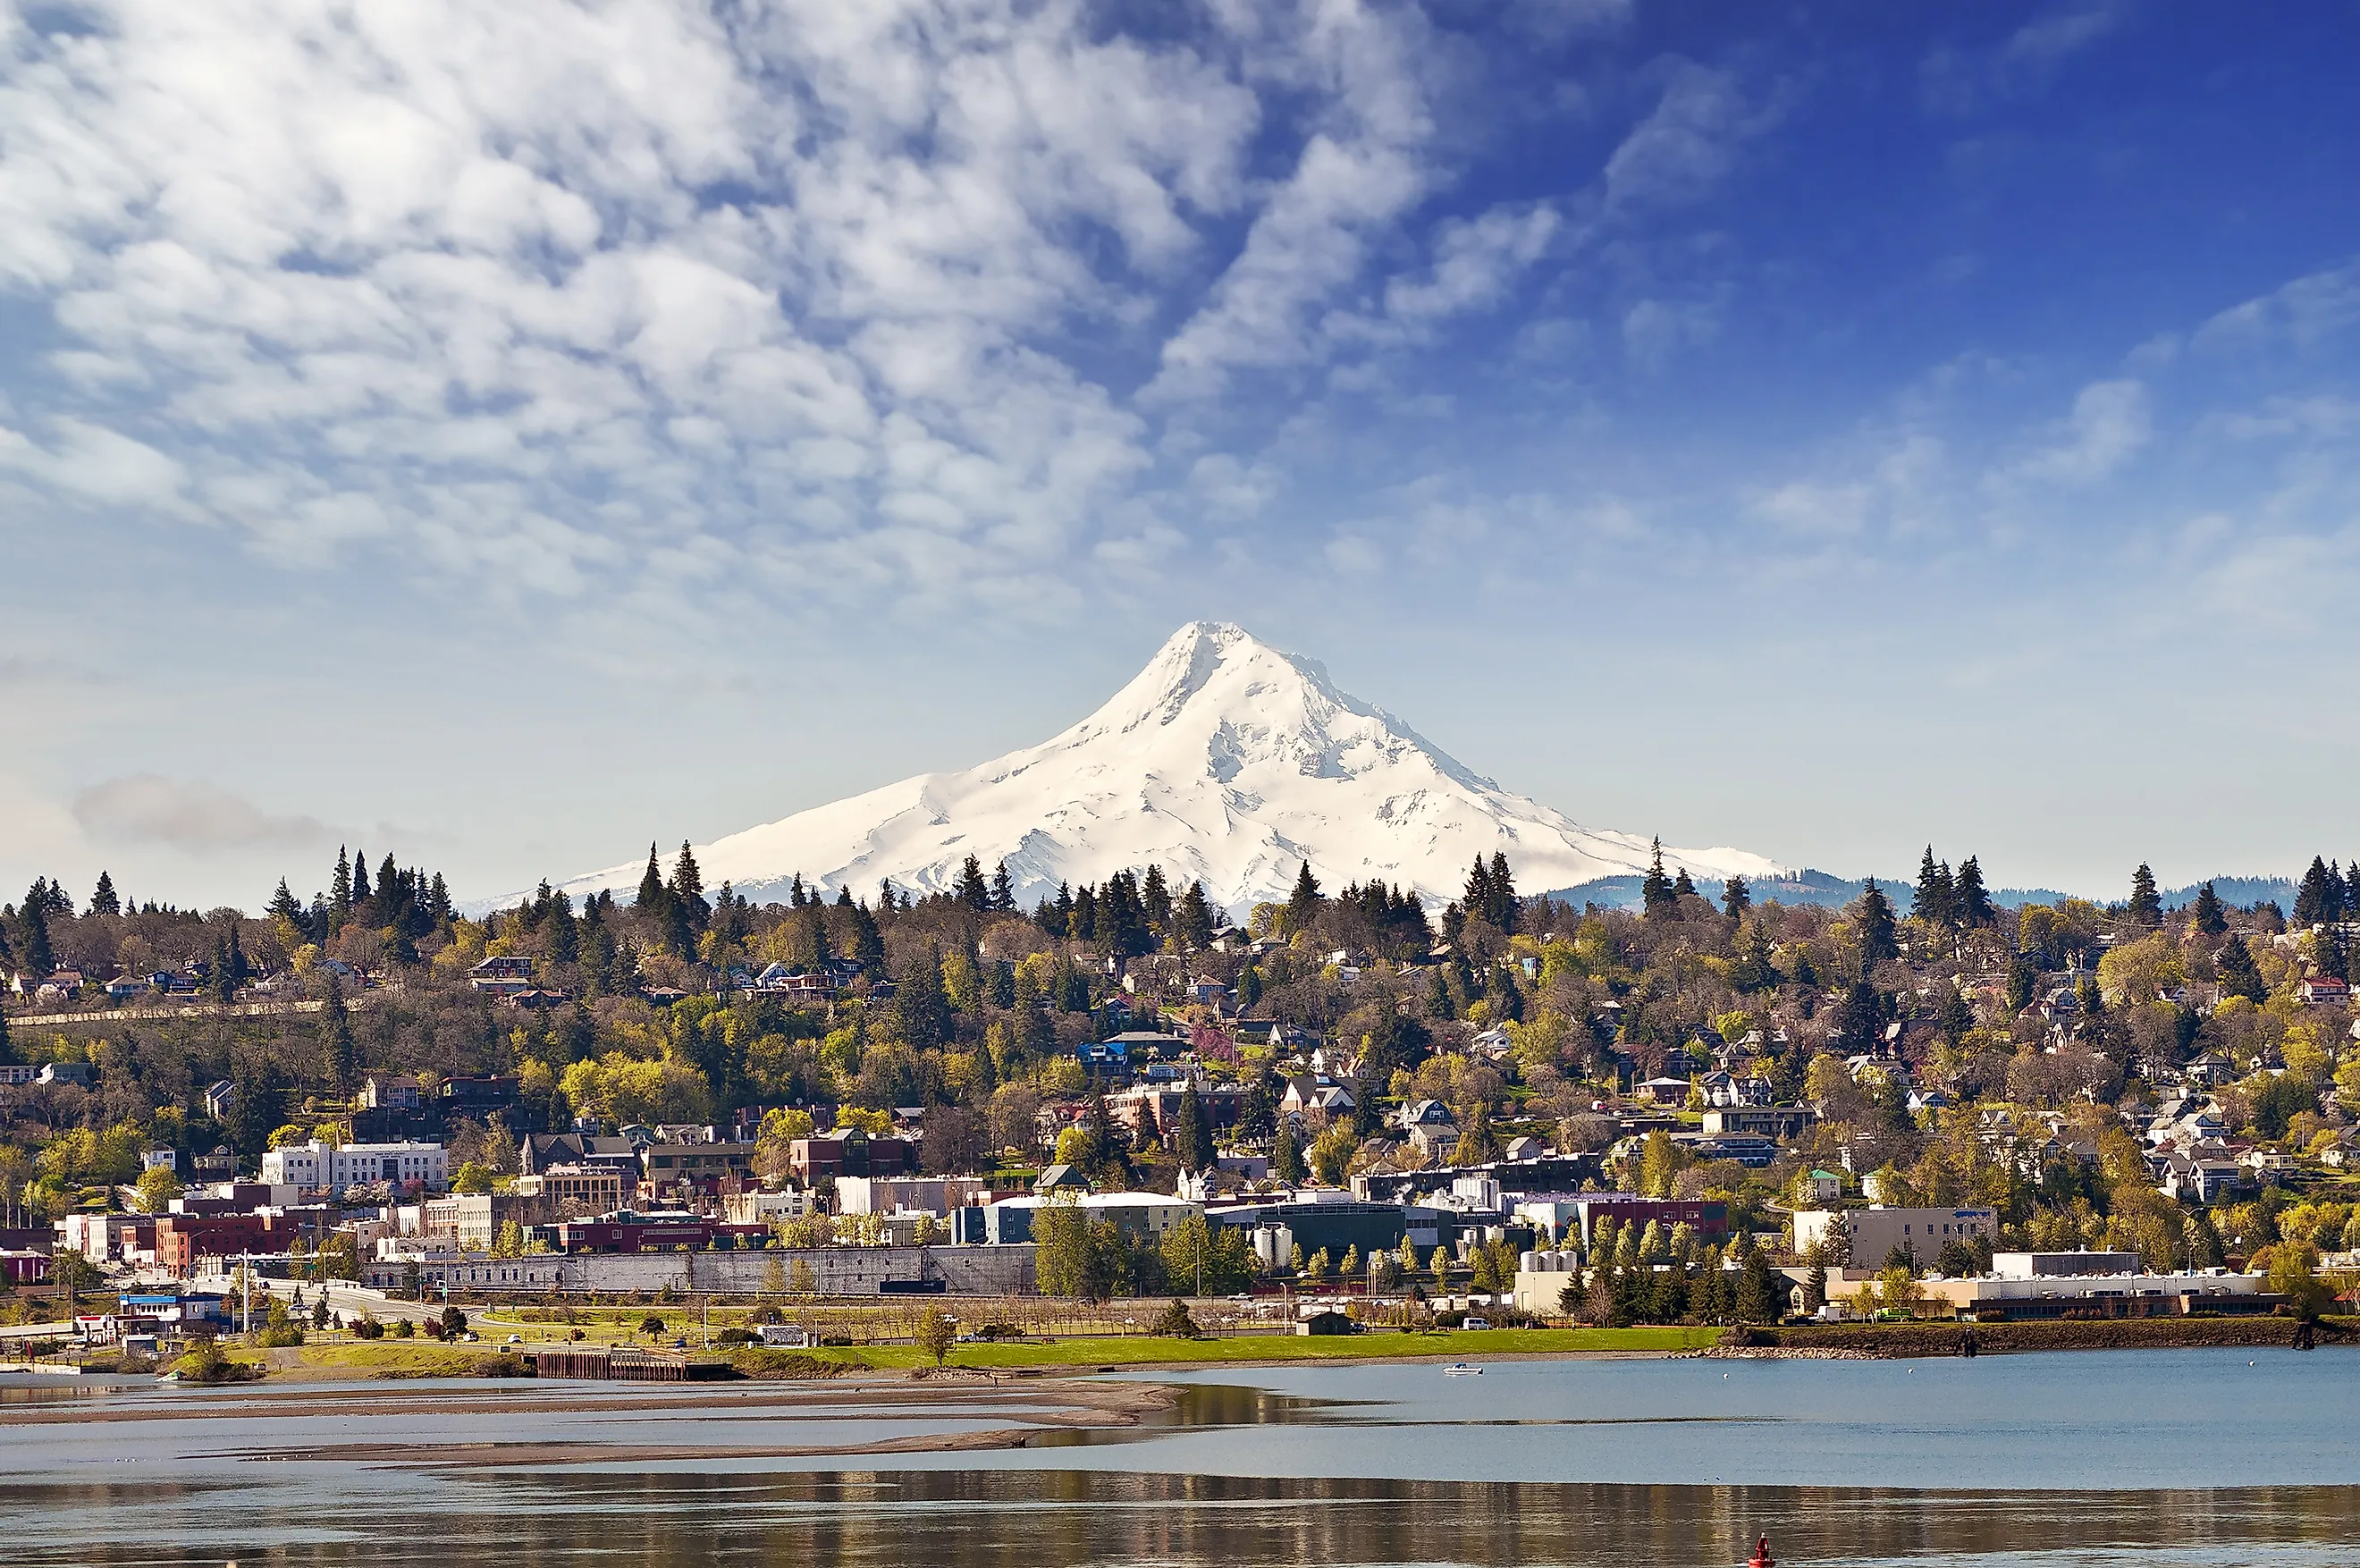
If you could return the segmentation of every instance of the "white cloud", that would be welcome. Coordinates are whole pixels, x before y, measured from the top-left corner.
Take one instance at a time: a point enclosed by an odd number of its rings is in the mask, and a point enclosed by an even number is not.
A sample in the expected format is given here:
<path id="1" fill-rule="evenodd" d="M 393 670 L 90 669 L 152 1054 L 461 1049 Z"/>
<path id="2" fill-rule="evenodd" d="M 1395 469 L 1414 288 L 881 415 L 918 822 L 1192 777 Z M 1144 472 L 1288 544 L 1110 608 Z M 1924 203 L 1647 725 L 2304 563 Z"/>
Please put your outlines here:
<path id="1" fill-rule="evenodd" d="M 1710 343 L 1720 332 L 1722 304 L 1719 301 L 1684 302 L 1644 299 L 1629 307 L 1622 316 L 1622 330 L 1626 353 L 1635 366 L 1649 372 L 1660 371 L 1682 351 Z"/>
<path id="2" fill-rule="evenodd" d="M 98 0 L 64 33 L 16 17 L 0 34 L 0 280 L 48 303 L 68 342 L 49 368 L 91 411 L 0 433 L 0 466 L 95 506 L 202 512 L 280 561 L 314 562 L 376 543 L 410 562 L 525 591 L 568 594 L 647 568 L 832 573 L 858 547 L 885 585 L 923 589 L 951 570 L 988 578 L 1051 564 L 1089 530 L 1094 512 L 1145 460 L 1142 424 L 1076 368 L 1027 345 L 1078 319 L 1136 320 L 1141 291 L 1196 253 L 1199 225 L 1249 202 L 1243 159 L 1262 109 L 1233 38 L 1153 43 L 1104 37 L 1077 5 L 788 3 L 716 14 L 649 0 L 377 6 Z M 958 549 L 899 547 L 907 527 L 958 539 Z"/>
<path id="3" fill-rule="evenodd" d="M 1611 208 L 1693 200 L 1720 182 L 1731 170 L 1738 143 L 1775 118 L 1776 110 L 1760 110 L 1747 104 L 1732 74 L 1684 60 L 1672 61 L 1666 86 L 1654 110 L 1618 145 L 1604 170 L 1605 199 Z"/>
<path id="4" fill-rule="evenodd" d="M 0 427 L 0 469 L 11 470 L 60 490 L 102 505 L 139 506 L 166 514 L 187 515 L 182 492 L 186 477 L 180 465 L 154 448 L 104 426 L 63 416 L 53 422 L 54 442 L 47 446 L 18 432 Z"/>
<path id="5" fill-rule="evenodd" d="M 1928 111 L 1946 115 L 1965 115 L 2009 100 L 2043 92 L 2064 63 L 2116 30 L 2129 19 L 2128 0 L 2080 0 L 2052 8 L 2025 23 L 1996 46 L 1981 49 L 1946 47 L 1931 51 L 1920 68 L 1921 98 Z"/>
<path id="6" fill-rule="evenodd" d="M 83 830 L 103 840 L 120 843 L 160 843 L 191 853 L 269 849 L 292 850 L 322 847 L 333 840 L 331 829 L 313 817 L 271 814 L 208 781 L 177 781 L 148 773 L 109 780 L 78 793 L 71 804 L 72 816 Z"/>
<path id="7" fill-rule="evenodd" d="M 2071 414 L 2052 431 L 2050 441 L 2015 467 L 2016 477 L 2070 485 L 2087 485 L 2109 477 L 2147 444 L 2152 432 L 2149 401 L 2145 384 L 2136 379 L 2125 378 L 2091 383 L 2078 393 Z"/>
<path id="8" fill-rule="evenodd" d="M 2360 324 L 2360 263 L 2321 270 L 2292 280 L 2267 293 L 2242 302 L 2212 317 L 2194 334 L 2196 348 L 2226 352 L 2256 352 L 2313 349 Z"/>

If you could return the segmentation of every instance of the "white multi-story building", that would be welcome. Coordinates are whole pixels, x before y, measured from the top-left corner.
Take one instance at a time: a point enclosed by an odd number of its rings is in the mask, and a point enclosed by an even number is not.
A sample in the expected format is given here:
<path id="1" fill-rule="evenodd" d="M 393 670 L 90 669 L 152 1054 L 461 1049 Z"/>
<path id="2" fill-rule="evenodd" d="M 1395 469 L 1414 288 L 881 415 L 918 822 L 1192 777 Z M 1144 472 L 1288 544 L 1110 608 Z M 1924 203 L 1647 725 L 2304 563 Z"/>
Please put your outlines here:
<path id="1" fill-rule="evenodd" d="M 338 1147 L 315 1139 L 308 1144 L 270 1150 L 262 1157 L 262 1181 L 308 1190 L 341 1190 L 354 1186 L 382 1181 L 394 1183 L 421 1182 L 432 1189 L 447 1185 L 447 1155 L 441 1144 L 416 1142 L 349 1145 Z"/>
<path id="2" fill-rule="evenodd" d="M 1915 1257 L 1919 1267 L 1934 1266 L 1943 1245 L 1950 1241 L 1994 1237 L 1997 1230 L 1996 1211 L 1987 1207 L 1936 1208 L 1876 1207 L 1838 1211 L 1798 1211 L 1794 1216 L 1795 1245 L 1799 1253 L 1818 1244 L 1844 1253 L 1854 1268 L 1878 1268 L 1896 1249 Z"/>

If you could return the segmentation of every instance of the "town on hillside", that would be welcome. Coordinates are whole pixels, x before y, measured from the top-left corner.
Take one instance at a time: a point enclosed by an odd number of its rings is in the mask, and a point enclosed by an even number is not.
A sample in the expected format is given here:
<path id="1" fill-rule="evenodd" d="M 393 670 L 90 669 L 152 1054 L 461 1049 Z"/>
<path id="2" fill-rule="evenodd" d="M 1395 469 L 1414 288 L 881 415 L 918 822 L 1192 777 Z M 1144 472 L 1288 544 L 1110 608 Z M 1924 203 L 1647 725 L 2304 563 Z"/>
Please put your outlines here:
<path id="1" fill-rule="evenodd" d="M 468 1305 L 736 1303 L 753 1334 L 801 1344 L 821 1303 L 932 1296 L 1140 1306 L 1120 1321 L 1328 1333 L 1410 1326 L 2071 1319 L 2277 1313 L 2313 1320 L 2360 1277 L 2360 1030 L 2349 997 L 2360 869 L 2314 860 L 2290 908 L 2230 905 L 2207 884 L 2169 907 L 2143 865 L 2121 902 L 1996 906 L 1972 857 L 1835 908 L 1757 901 L 1741 878 L 1701 890 L 1659 855 L 1631 910 L 1521 896 L 1504 856 L 1473 864 L 1460 897 L 1437 911 L 1383 883 L 1326 887 L 1306 863 L 1288 897 L 1233 918 L 1152 864 L 1020 909 L 1006 877 L 970 861 L 951 892 L 805 888 L 762 906 L 705 883 L 686 845 L 624 899 L 550 891 L 476 919 L 456 910 L 439 874 L 340 852 L 329 888 L 303 900 L 282 881 L 260 916 L 137 902 L 103 876 L 86 901 L 45 880 L 0 914 L 0 972 L 9 976 L 0 1102 L 0 1326 L 21 1358 L 102 1345 L 159 1358 L 236 1335 L 464 1333 Z"/>

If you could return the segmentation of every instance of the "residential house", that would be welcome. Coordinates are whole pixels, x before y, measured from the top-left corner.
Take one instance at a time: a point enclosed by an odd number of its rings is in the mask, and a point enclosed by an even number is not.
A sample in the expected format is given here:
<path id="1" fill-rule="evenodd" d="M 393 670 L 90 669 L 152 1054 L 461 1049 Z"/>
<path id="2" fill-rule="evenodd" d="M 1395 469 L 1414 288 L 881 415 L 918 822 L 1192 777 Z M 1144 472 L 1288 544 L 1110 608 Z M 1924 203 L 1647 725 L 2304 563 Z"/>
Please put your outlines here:
<path id="1" fill-rule="evenodd" d="M 415 1077 L 373 1073 L 365 1079 L 360 1097 L 363 1107 L 369 1110 L 405 1112 L 417 1112 L 422 1104 L 421 1083 Z"/>
<path id="2" fill-rule="evenodd" d="M 2349 1003 L 2351 992 L 2347 982 L 2331 976 L 2311 975 L 2300 981 L 2296 989 L 2298 1001 L 2306 1006 L 2344 1007 Z"/>
<path id="3" fill-rule="evenodd" d="M 532 988 L 531 959 L 525 956 L 499 956 L 484 959 L 472 968 L 469 973 L 470 984 L 475 991 L 497 996 L 511 996 Z"/>

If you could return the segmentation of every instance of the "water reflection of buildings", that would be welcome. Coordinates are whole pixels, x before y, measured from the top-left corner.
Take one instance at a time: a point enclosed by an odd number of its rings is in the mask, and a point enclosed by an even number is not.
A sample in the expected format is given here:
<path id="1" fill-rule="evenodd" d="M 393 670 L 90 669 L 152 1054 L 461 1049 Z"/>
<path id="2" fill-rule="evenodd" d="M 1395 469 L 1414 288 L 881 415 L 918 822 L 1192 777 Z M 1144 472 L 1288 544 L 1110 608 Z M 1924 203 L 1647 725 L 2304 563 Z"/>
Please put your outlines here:
<path id="1" fill-rule="evenodd" d="M 2360 1491 L 2322 1486 L 2153 1492 L 1925 1492 L 1860 1488 L 1321 1480 L 1047 1472 L 969 1471 L 775 1475 L 554 1476 L 535 1478 L 531 1506 L 497 1519 L 433 1517 L 471 1538 L 453 1559 L 481 1568 L 556 1561 L 711 1568 L 726 1563 L 1056 1568 L 1123 1562 L 1206 1568 L 1420 1563 L 1507 1564 L 1739 1563 L 1755 1534 L 1767 1530 L 1785 1563 L 2020 1560 L 2049 1554 L 2160 1551 L 2181 1562 L 2267 1544 L 2277 1563 L 2331 1563 L 2360 1525 Z"/>

